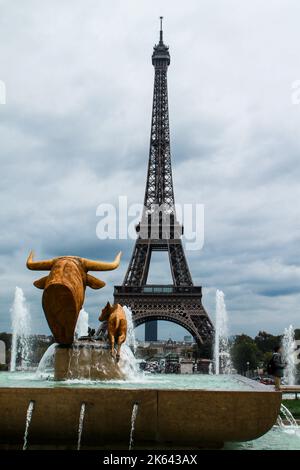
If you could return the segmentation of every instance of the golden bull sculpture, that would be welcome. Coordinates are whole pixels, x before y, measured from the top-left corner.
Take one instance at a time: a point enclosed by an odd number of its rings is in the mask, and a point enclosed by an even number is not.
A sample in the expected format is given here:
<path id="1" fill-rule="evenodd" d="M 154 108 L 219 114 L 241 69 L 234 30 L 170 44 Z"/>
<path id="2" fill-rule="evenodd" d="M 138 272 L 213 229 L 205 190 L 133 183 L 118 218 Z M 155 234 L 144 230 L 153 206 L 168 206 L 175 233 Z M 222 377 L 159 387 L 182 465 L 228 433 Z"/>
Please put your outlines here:
<path id="1" fill-rule="evenodd" d="M 117 304 L 110 305 L 110 302 L 107 302 L 106 306 L 103 308 L 99 317 L 99 321 L 107 322 L 107 327 L 108 339 L 110 344 L 111 350 L 111 354 L 116 360 L 118 362 L 120 358 L 120 353 L 121 345 L 125 342 L 127 333 L 127 322 L 125 313 L 121 305 Z M 115 352 L 115 342 L 117 345 L 117 352 Z"/>
<path id="2" fill-rule="evenodd" d="M 32 270 L 45 271 L 51 271 L 48 275 L 34 282 L 35 287 L 43 290 L 42 304 L 45 315 L 50 328 L 56 342 L 60 344 L 68 345 L 73 343 L 74 335 L 79 313 L 82 307 L 84 301 L 86 285 L 94 289 L 99 289 L 105 286 L 105 282 L 88 274 L 88 271 L 107 271 L 117 269 L 120 263 L 121 252 L 118 254 L 113 262 L 96 261 L 78 257 L 70 256 L 64 256 L 42 261 L 33 261 L 33 252 L 31 252 L 27 260 L 27 268 Z"/>

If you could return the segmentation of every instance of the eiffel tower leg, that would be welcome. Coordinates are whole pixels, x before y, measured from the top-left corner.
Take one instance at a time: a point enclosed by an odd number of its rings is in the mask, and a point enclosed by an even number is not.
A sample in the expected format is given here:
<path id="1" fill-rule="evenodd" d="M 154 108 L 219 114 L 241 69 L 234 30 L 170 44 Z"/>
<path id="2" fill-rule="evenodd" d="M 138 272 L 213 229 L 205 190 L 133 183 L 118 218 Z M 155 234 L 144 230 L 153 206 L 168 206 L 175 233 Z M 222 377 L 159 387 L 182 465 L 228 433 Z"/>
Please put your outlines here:
<path id="1" fill-rule="evenodd" d="M 192 286 L 193 284 L 191 276 L 186 259 L 181 240 L 177 240 L 172 243 L 168 243 L 169 258 L 174 285 L 178 286 L 182 286 L 184 285 L 188 286 Z"/>
<path id="2" fill-rule="evenodd" d="M 149 270 L 150 261 L 151 255 L 151 248 L 149 242 L 143 243 L 138 239 L 136 242 L 131 260 L 124 280 L 123 285 L 134 286 L 140 286 L 145 285 Z"/>

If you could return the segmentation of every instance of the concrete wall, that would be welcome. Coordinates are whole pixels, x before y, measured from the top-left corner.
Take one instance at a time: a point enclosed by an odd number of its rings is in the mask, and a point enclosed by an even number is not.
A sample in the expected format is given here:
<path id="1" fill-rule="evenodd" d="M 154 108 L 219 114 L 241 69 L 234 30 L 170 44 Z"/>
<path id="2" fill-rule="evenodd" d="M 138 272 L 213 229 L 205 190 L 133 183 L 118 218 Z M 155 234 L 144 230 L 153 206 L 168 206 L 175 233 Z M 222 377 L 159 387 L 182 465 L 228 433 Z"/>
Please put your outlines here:
<path id="1" fill-rule="evenodd" d="M 164 446 L 176 445 L 178 449 L 183 445 L 202 447 L 210 446 L 219 447 L 225 441 L 249 440 L 257 438 L 268 431 L 275 423 L 278 415 L 281 401 L 281 393 L 267 390 L 231 391 L 179 390 L 156 390 L 85 388 L 59 387 L 55 388 L 0 388 L 0 446 L 9 443 L 22 447 L 26 413 L 30 400 L 36 401 L 29 432 L 28 439 L 29 445 L 50 446 L 62 445 L 69 448 L 76 448 L 79 415 L 82 402 L 87 403 L 82 438 L 83 448 L 93 446 L 110 448 L 117 444 L 121 448 L 128 448 L 132 409 L 135 402 L 139 404 L 134 437 L 136 446 L 147 448 L 147 445 Z"/>
<path id="2" fill-rule="evenodd" d="M 182 374 L 192 374 L 193 372 L 193 362 L 189 361 L 181 361 L 180 364 L 180 370 Z"/>

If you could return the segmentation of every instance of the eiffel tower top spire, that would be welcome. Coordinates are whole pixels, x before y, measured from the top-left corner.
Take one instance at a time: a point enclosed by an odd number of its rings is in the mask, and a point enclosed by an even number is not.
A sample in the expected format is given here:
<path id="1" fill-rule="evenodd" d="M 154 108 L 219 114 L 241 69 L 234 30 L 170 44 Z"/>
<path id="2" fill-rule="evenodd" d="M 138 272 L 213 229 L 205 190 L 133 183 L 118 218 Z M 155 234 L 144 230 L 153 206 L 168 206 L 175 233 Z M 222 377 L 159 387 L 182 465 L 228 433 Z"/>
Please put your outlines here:
<path id="1" fill-rule="evenodd" d="M 170 212 L 175 216 L 175 204 L 172 178 L 169 121 L 168 97 L 167 78 L 167 71 L 170 61 L 169 47 L 164 44 L 163 40 L 162 17 L 160 17 L 160 38 L 159 43 L 154 46 L 152 57 L 152 63 L 155 68 L 151 128 L 150 144 L 146 187 L 144 201 L 143 225 L 145 222 L 145 216 L 152 211 L 153 206 L 168 206 Z"/>
<path id="2" fill-rule="evenodd" d="M 170 64 L 170 60 L 169 47 L 164 44 L 163 39 L 163 35 L 162 22 L 163 18 L 161 15 L 160 20 L 160 27 L 159 42 L 158 44 L 154 46 L 154 49 L 152 57 L 152 64 L 156 67 L 163 67 L 167 69 L 168 65 Z"/>
<path id="3" fill-rule="evenodd" d="M 160 16 L 160 42 L 162 45 L 163 41 L 163 33 L 162 24 L 163 16 Z"/>

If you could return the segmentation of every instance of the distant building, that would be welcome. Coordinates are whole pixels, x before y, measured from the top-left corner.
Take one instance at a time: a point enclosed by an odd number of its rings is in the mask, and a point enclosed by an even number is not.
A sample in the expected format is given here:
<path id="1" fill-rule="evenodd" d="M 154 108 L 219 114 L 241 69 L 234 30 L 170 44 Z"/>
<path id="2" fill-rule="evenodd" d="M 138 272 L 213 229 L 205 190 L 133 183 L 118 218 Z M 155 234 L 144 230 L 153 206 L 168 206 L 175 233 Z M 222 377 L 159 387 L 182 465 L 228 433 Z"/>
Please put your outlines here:
<path id="1" fill-rule="evenodd" d="M 155 319 L 154 321 L 150 321 L 145 323 L 145 341 L 157 341 L 158 335 L 158 323 Z"/>
<path id="2" fill-rule="evenodd" d="M 6 364 L 6 346 L 4 341 L 0 340 L 0 364 Z"/>
<path id="3" fill-rule="evenodd" d="M 180 364 L 180 370 L 181 374 L 192 374 L 194 371 L 195 366 L 193 361 L 188 359 L 181 359 Z"/>
<path id="4" fill-rule="evenodd" d="M 196 357 L 197 349 L 196 343 L 178 342 L 170 339 L 167 341 L 150 341 L 144 342 L 138 341 L 136 354 L 138 358 L 146 360 L 151 360 L 155 357 L 156 358 L 163 358 L 170 354 L 175 354 L 182 358 L 191 359 Z"/>
<path id="5" fill-rule="evenodd" d="M 193 341 L 193 339 L 191 335 L 185 335 L 184 338 L 184 342 L 188 343 L 192 343 Z"/>

